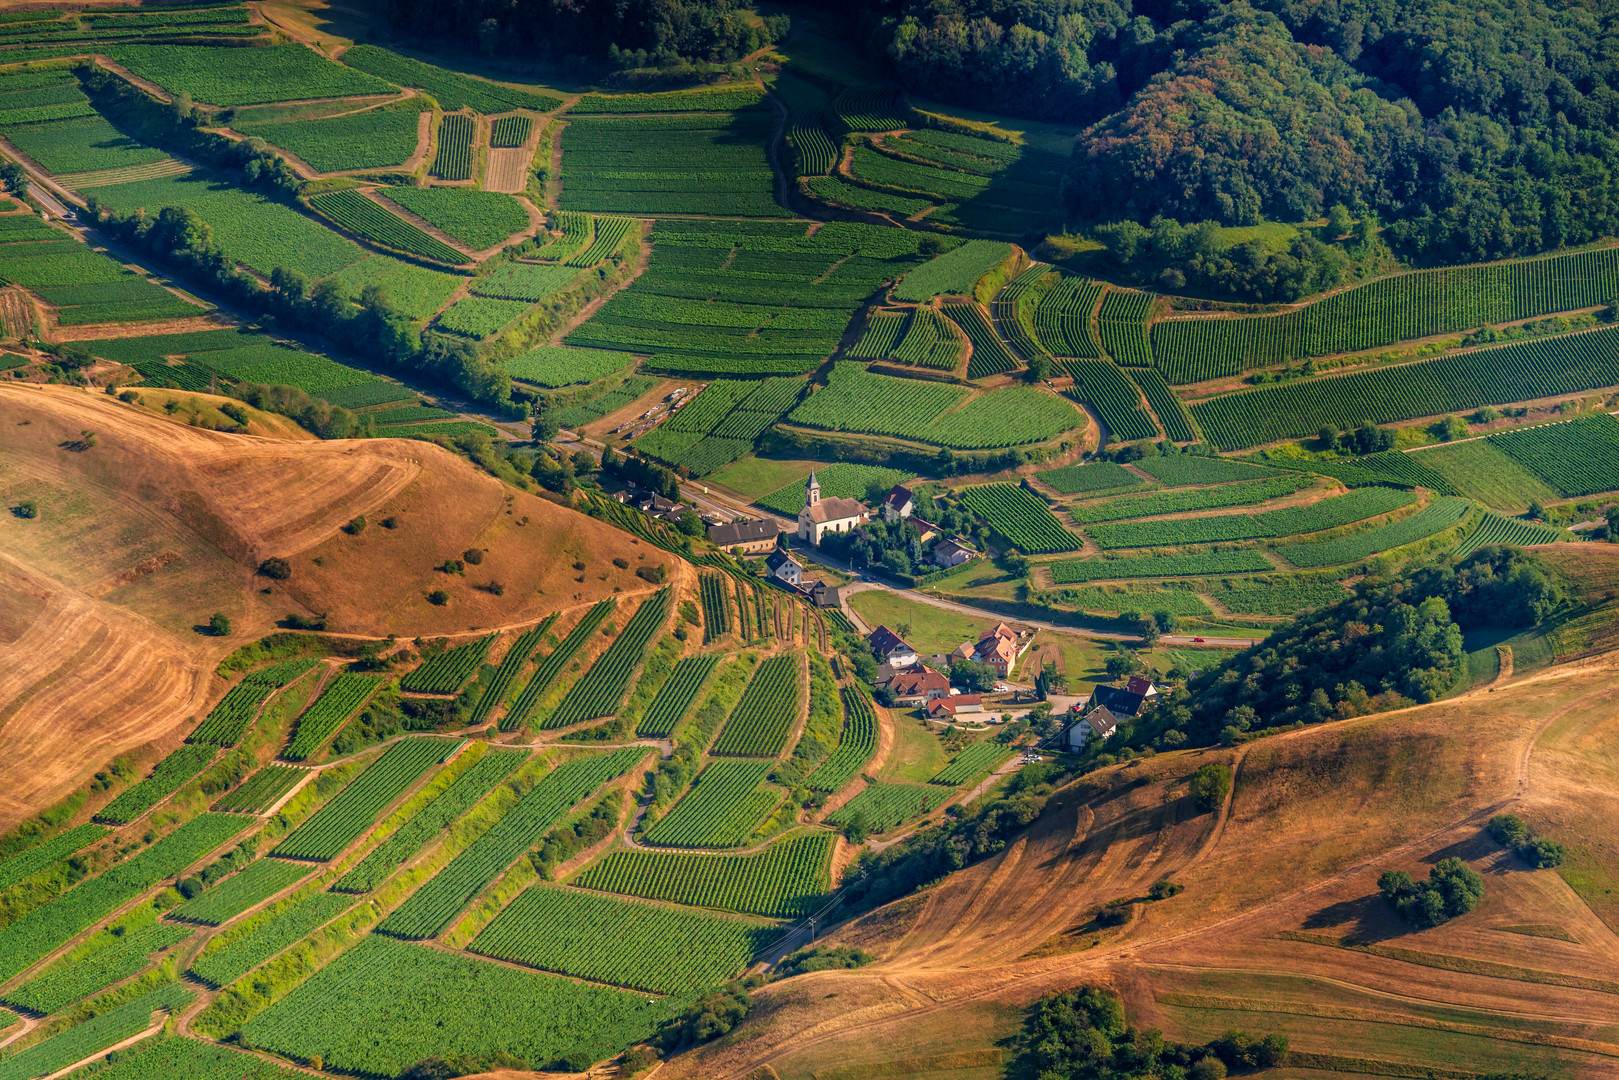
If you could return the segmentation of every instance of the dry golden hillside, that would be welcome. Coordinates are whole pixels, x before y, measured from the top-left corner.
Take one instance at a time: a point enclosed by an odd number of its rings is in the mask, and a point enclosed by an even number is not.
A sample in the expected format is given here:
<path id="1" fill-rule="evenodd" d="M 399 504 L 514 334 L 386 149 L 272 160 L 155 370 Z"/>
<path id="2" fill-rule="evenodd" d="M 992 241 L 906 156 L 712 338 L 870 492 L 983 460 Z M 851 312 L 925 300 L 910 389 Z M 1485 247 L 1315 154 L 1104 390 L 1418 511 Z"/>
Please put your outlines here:
<path id="1" fill-rule="evenodd" d="M 1276 1075 L 1455 1075 L 1506 1071 L 1619 1077 L 1619 851 L 1612 822 L 1619 819 L 1619 657 L 1607 656 L 1553 668 L 1435 705 L 1284 733 L 1239 748 L 1159 755 L 1095 773 L 1055 795 L 1045 814 L 1004 852 L 840 929 L 831 940 L 862 946 L 882 959 L 860 970 L 813 973 L 757 990 L 755 1015 L 738 1034 L 666 1064 L 659 1076 L 849 1080 L 872 1075 L 984 1080 L 1007 1076 L 1025 1006 L 1045 993 L 1087 984 L 1108 984 L 1124 996 L 1133 1022 L 1200 1043 L 1233 1028 L 1289 1036 L 1297 1067 Z M 1391 866 L 1424 877 L 1429 864 L 1457 854 L 1485 875 L 1486 899 L 1477 910 L 1436 928 L 1417 932 L 1394 916 L 1376 895 L 1376 877 Z M 1531 870 L 1482 830 L 1492 813 L 1515 812 L 1571 850 L 1562 870 Z M 1233 796 L 1218 813 L 1199 813 L 1185 791 L 1188 775 L 1209 759 L 1235 765 Z M 1127 924 L 1103 929 L 1093 918 L 1101 904 L 1133 900 Z M 1176 898 L 1148 901 L 1147 886 L 1165 875 L 1186 887 Z"/>
<path id="2" fill-rule="evenodd" d="M 439 636 L 520 623 L 615 594 L 648 591 L 636 568 L 662 564 L 678 575 L 682 563 L 600 522 L 504 485 L 437 445 L 407 440 L 306 441 L 264 425 L 274 438 L 213 431 L 97 393 L 65 387 L 0 385 L 0 496 L 6 509 L 33 501 L 39 516 L 0 515 L 0 751 L 10 781 L 0 796 L 0 831 L 66 793 L 115 755 L 145 745 L 158 752 L 174 745 L 225 689 L 212 670 L 229 650 L 270 630 L 289 613 L 326 615 L 331 631 L 371 636 Z M 277 583 L 255 573 L 262 559 L 287 558 L 293 576 Z M 217 611 L 233 621 L 232 636 L 212 639 L 197 631 Z M 475 547 L 483 556 L 462 575 L 433 569 Z M 368 526 L 352 536 L 341 527 L 362 515 Z M 450 597 L 442 607 L 427 602 L 427 594 L 442 588 Z"/>

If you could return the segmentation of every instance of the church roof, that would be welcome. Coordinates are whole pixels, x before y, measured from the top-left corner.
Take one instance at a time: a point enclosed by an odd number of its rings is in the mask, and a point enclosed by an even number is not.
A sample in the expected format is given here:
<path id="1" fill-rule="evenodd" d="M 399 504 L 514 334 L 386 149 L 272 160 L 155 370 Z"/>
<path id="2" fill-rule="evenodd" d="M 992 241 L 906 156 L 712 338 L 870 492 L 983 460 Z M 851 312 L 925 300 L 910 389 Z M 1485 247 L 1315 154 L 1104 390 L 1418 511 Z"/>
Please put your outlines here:
<path id="1" fill-rule="evenodd" d="M 857 500 L 840 497 L 823 497 L 813 505 L 806 504 L 801 513 L 807 515 L 813 521 L 822 523 L 839 520 L 863 517 L 866 513 L 865 507 Z"/>

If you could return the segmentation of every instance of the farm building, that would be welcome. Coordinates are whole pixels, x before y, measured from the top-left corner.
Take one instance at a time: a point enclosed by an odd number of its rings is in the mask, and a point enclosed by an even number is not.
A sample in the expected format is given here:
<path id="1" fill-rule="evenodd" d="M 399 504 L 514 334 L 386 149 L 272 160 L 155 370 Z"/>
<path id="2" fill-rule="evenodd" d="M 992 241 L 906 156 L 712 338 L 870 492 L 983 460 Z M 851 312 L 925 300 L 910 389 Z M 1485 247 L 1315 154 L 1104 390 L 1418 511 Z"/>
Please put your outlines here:
<path id="1" fill-rule="evenodd" d="M 738 521 L 714 526 L 707 531 L 710 541 L 723 550 L 734 552 L 753 553 L 775 547 L 780 530 L 775 521 L 769 518 L 761 518 Z"/>

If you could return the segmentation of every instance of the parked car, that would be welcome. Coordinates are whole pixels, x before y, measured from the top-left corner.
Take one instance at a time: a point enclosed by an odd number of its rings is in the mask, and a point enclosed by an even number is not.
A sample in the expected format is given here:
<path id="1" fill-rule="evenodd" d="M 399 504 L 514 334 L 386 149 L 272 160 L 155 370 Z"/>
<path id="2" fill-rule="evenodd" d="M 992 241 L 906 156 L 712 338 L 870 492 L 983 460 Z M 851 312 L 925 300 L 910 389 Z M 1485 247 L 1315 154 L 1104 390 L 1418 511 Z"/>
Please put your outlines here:
<path id="1" fill-rule="evenodd" d="M 997 683 L 992 687 L 992 692 L 1001 693 L 1008 692 L 1010 688 L 1006 683 Z"/>

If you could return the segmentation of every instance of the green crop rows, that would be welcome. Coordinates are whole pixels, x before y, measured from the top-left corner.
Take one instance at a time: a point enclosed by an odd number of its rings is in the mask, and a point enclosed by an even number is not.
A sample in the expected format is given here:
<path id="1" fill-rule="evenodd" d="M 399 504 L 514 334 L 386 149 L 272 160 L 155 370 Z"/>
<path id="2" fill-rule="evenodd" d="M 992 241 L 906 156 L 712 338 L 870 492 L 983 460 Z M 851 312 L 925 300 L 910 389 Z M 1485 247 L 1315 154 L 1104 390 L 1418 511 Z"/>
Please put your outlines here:
<path id="1" fill-rule="evenodd" d="M 565 260 L 565 265 L 580 268 L 591 267 L 614 255 L 624 244 L 633 231 L 639 233 L 642 224 L 638 219 L 622 217 L 597 217 L 594 222 L 593 240 L 589 246 Z"/>
<path id="2" fill-rule="evenodd" d="M 470 766 L 445 789 L 403 823 L 379 844 L 358 864 L 332 886 L 333 891 L 360 894 L 375 890 L 398 868 L 474 806 L 526 760 L 528 752 L 520 750 L 492 750 Z"/>
<path id="3" fill-rule="evenodd" d="M 1603 249 L 1516 262 L 1456 267 L 1393 276 L 1340 292 L 1297 310 L 1274 316 L 1159 321 L 1151 330 L 1154 356 L 1170 381 L 1179 384 L 1234 375 L 1246 369 L 1339 352 L 1376 348 L 1395 342 L 1602 304 L 1619 289 L 1619 250 Z"/>
<path id="4" fill-rule="evenodd" d="M 641 662 L 647 646 L 663 623 L 671 603 L 671 592 L 666 587 L 644 601 L 608 648 L 581 679 L 572 686 L 562 701 L 541 726 L 545 729 L 564 727 L 587 720 L 611 715 L 616 712 L 628 686 L 631 675 Z"/>
<path id="5" fill-rule="evenodd" d="M 1261 466 L 1214 457 L 1205 457 L 1187 454 L 1145 457 L 1135 463 L 1136 467 L 1172 487 L 1223 483 L 1263 478 L 1273 476 L 1275 472 Z"/>
<path id="6" fill-rule="evenodd" d="M 215 938 L 188 970 L 203 982 L 215 987 L 227 985 L 337 916 L 353 902 L 350 897 L 331 893 L 316 893 L 302 899 L 255 916 L 221 937 Z"/>
<path id="7" fill-rule="evenodd" d="M 1220 397 L 1191 405 L 1191 412 L 1211 440 L 1225 450 L 1314 435 L 1324 426 L 1347 428 L 1363 422 L 1382 423 L 1573 393 L 1619 383 L 1619 327 L 1607 327 L 1563 337 L 1533 339 L 1425 361 L 1378 368 L 1342 376 L 1302 380 Z"/>
<path id="8" fill-rule="evenodd" d="M 1439 533 L 1458 523 L 1467 513 L 1470 504 L 1465 500 L 1453 497 L 1443 497 L 1416 514 L 1400 521 L 1336 539 L 1281 547 L 1279 553 L 1296 565 L 1303 567 L 1320 567 L 1350 563 Z"/>
<path id="9" fill-rule="evenodd" d="M 716 653 L 683 658 L 647 708 L 637 729 L 637 736 L 658 738 L 670 736 L 719 660 Z M 704 575 L 705 581 L 711 575 Z"/>
<path id="10" fill-rule="evenodd" d="M 589 383 L 624 369 L 634 362 L 634 357 L 627 353 L 559 346 L 539 346 L 506 362 L 503 366 L 514 378 L 549 388 Z"/>
<path id="11" fill-rule="evenodd" d="M 529 257 L 550 260 L 563 260 L 590 243 L 593 227 L 590 215 L 571 211 L 557 211 L 552 214 L 551 228 L 561 229 L 563 236 L 549 239 L 546 232 L 536 238 L 536 242 L 544 241 Z"/>
<path id="12" fill-rule="evenodd" d="M 702 854 L 616 850 L 585 871 L 574 883 L 585 888 L 671 902 L 783 918 L 804 917 L 820 905 L 828 888 L 828 866 L 834 837 L 828 832 L 810 832 L 779 840 L 756 854 L 742 855 Z"/>
<path id="13" fill-rule="evenodd" d="M 774 180 L 766 150 L 774 119 L 771 109 L 761 106 L 726 114 L 644 117 L 579 117 L 567 126 L 562 133 L 563 167 L 567 177 L 561 197 L 566 208 L 593 212 L 647 215 L 688 213 L 709 214 L 722 206 L 727 214 L 754 217 L 787 217 L 790 212 L 775 203 Z"/>
<path id="14" fill-rule="evenodd" d="M 1110 288 L 1104 297 L 1097 316 L 1102 349 L 1120 365 L 1144 367 L 1152 364 L 1152 355 L 1148 339 L 1147 324 L 1154 298 L 1148 293 Z"/>
<path id="15" fill-rule="evenodd" d="M 500 722 L 500 730 L 505 731 L 515 730 L 522 726 L 545 692 L 567 664 L 616 606 L 616 601 L 609 599 L 594 605 L 580 620 L 558 646 L 539 662 L 534 673 Z"/>
<path id="16" fill-rule="evenodd" d="M 16 918 L 0 932 L 0 980 L 7 980 L 61 946 L 86 928 L 165 879 L 178 874 L 244 830 L 250 824 L 239 816 L 206 814 L 193 819 L 145 849 Z"/>
<path id="17" fill-rule="evenodd" d="M 782 800 L 782 794 L 774 789 L 761 789 L 760 785 L 773 766 L 773 761 L 712 761 L 696 778 L 689 789 L 666 815 L 645 832 L 644 840 L 649 845 L 675 847 L 733 847 L 742 845 Z"/>
<path id="18" fill-rule="evenodd" d="M 492 149 L 509 148 L 519 148 L 526 142 L 532 130 L 532 121 L 529 117 L 520 115 L 499 116 L 492 124 L 490 145 Z"/>
<path id="19" fill-rule="evenodd" d="M 869 831 L 883 832 L 930 811 L 949 798 L 952 793 L 937 787 L 897 783 L 875 783 L 868 786 L 826 819 L 828 823 L 839 825 L 861 824 Z"/>
<path id="20" fill-rule="evenodd" d="M 971 295 L 975 283 L 1011 256 L 1012 250 L 1009 244 L 983 240 L 972 240 L 953 251 L 943 254 L 907 274 L 894 290 L 895 299 L 907 302 L 924 302 L 940 294 Z"/>
<path id="21" fill-rule="evenodd" d="M 508 262 L 499 267 L 491 274 L 475 283 L 471 289 L 475 295 L 507 300 L 533 302 L 543 299 L 565 287 L 579 276 L 576 270 L 564 267 L 518 262 Z M 597 354 L 609 357 L 614 366 L 608 370 L 616 370 L 627 362 L 622 354 Z M 589 356 L 585 350 L 569 350 L 577 356 Z M 590 381 L 584 379 L 569 381 Z"/>
<path id="22" fill-rule="evenodd" d="M 1035 477 L 1060 493 L 1070 495 L 1113 490 L 1143 485 L 1142 479 L 1122 466 L 1109 462 L 1096 462 L 1088 465 L 1070 466 L 1036 472 Z"/>
<path id="23" fill-rule="evenodd" d="M 825 388 L 811 396 L 787 417 L 791 422 L 821 429 L 893 436 L 958 449 L 995 449 L 1045 441 L 1083 424 L 1083 414 L 1059 398 L 1022 385 L 967 398 L 971 392 L 960 386 L 903 379 L 869 373 L 859 363 L 845 362 L 834 365 Z"/>
<path id="24" fill-rule="evenodd" d="M 726 112 L 759 107 L 764 100 L 764 93 L 751 86 L 727 86 L 653 93 L 631 94 L 586 94 L 569 109 L 569 115 L 622 114 L 668 112 Z"/>
<path id="25" fill-rule="evenodd" d="M 427 319 L 436 313 L 464 281 L 464 277 L 431 269 L 378 253 L 371 255 L 327 279 L 339 285 L 351 300 L 356 300 L 367 285 L 376 285 L 382 289 L 390 305 L 410 319 Z"/>
<path id="26" fill-rule="evenodd" d="M 529 848 L 574 806 L 591 795 L 596 789 L 629 771 L 650 752 L 647 747 L 632 747 L 605 754 L 594 754 L 563 764 L 546 776 L 517 804 L 377 926 L 380 933 L 415 940 L 431 938 L 443 930 L 462 908 Z"/>
<path id="27" fill-rule="evenodd" d="M 139 972 L 147 966 L 151 954 L 171 947 L 190 937 L 193 932 L 191 928 L 153 924 L 123 934 L 88 956 L 56 966 L 6 993 L 0 1002 L 42 1016 L 48 1015 Z"/>
<path id="28" fill-rule="evenodd" d="M 256 122 L 240 117 L 232 122 L 232 127 L 246 136 L 259 138 L 302 159 L 318 172 L 328 173 L 346 170 L 387 168 L 402 165 L 414 154 L 417 146 L 418 118 L 426 104 L 420 98 L 398 104 L 322 119 Z"/>
<path id="29" fill-rule="evenodd" d="M 986 740 L 974 744 L 957 754 L 946 767 L 928 781 L 931 785 L 958 786 L 975 779 L 997 766 L 1011 754 L 1011 748 L 999 743 Z"/>
<path id="30" fill-rule="evenodd" d="M 1101 283 L 1065 275 L 1057 285 L 1039 296 L 1032 315 L 1033 330 L 1041 346 L 1053 356 L 1095 359 L 1101 357 L 1101 348 L 1091 324 L 1092 316 L 1104 287 Z"/>
<path id="31" fill-rule="evenodd" d="M 167 917 L 209 926 L 218 926 L 294 884 L 309 873 L 309 865 L 277 859 L 266 858 L 258 860 L 201 895 L 172 910 Z"/>
<path id="32" fill-rule="evenodd" d="M 800 709 L 800 659 L 798 653 L 786 653 L 770 657 L 762 662 L 737 705 L 730 715 L 711 751 L 716 755 L 774 757 L 783 749 Z"/>
<path id="33" fill-rule="evenodd" d="M 541 884 L 528 888 L 475 939 L 468 949 L 491 957 L 590 980 L 662 993 L 691 993 L 715 987 L 748 965 L 754 953 L 780 933 L 776 928 L 698 912 L 686 911 Z"/>
<path id="34" fill-rule="evenodd" d="M 287 765 L 272 763 L 257 771 L 239 787 L 217 801 L 211 808 L 216 811 L 242 813 L 262 813 L 288 792 L 304 777 L 309 775 L 308 770 Z"/>
<path id="35" fill-rule="evenodd" d="M 700 596 L 704 629 L 704 645 L 710 644 L 728 633 L 730 620 L 723 576 L 716 573 L 703 573 L 700 578 Z"/>
<path id="36" fill-rule="evenodd" d="M 504 702 L 508 690 L 530 657 L 543 641 L 558 617 L 554 612 L 535 627 L 514 640 L 495 672 L 488 682 L 469 716 L 468 726 L 478 726 L 484 724 L 496 708 Z"/>
<path id="37" fill-rule="evenodd" d="M 299 718 L 294 736 L 281 756 L 289 761 L 303 761 L 317 752 L 337 731 L 344 721 L 368 700 L 381 683 L 381 676 L 345 672 L 339 674 L 325 687 L 320 696 Z"/>
<path id="38" fill-rule="evenodd" d="M 1263 579 L 1239 579 L 1214 590 L 1213 595 L 1226 609 L 1234 613 L 1294 616 L 1302 612 L 1327 606 L 1350 596 L 1343 584 L 1334 577 L 1277 577 Z"/>
<path id="39" fill-rule="evenodd" d="M 175 1012 L 196 998 L 194 992 L 178 984 L 170 983 L 113 1008 L 0 1061 L 0 1080 L 21 1080 L 53 1074 L 143 1032 L 150 1026 L 153 1012 L 159 1009 Z"/>
<path id="40" fill-rule="evenodd" d="M 226 694 L 205 719 L 187 738 L 188 743 L 234 746 L 240 739 L 259 709 L 272 693 L 308 673 L 315 665 L 315 660 L 291 660 L 281 662 L 249 674 Z"/>
<path id="41" fill-rule="evenodd" d="M 1299 507 L 1278 509 L 1252 515 L 1231 515 L 1094 525 L 1087 531 L 1103 549 L 1182 545 L 1275 537 L 1322 531 L 1383 514 L 1414 502 L 1416 496 L 1406 491 L 1380 486 L 1356 489 L 1348 494 Z"/>
<path id="42" fill-rule="evenodd" d="M 432 95 L 444 110 L 470 109 L 483 114 L 503 113 L 515 108 L 524 108 L 542 112 L 550 110 L 561 103 L 561 99 L 550 95 L 533 93 L 471 77 L 406 57 L 375 45 L 357 44 L 343 52 L 342 63 L 400 85 L 422 89 Z"/>
<path id="43" fill-rule="evenodd" d="M 155 766 L 151 775 L 120 795 L 95 815 L 95 821 L 109 824 L 122 825 L 134 820 L 152 808 L 157 802 L 171 794 L 196 776 L 213 760 L 216 750 L 213 745 L 202 744 L 181 746 Z"/>
<path id="44" fill-rule="evenodd" d="M 795 121 L 789 129 L 787 140 L 794 152 L 796 171 L 799 176 L 825 176 L 832 171 L 837 159 L 838 147 L 827 134 L 818 117 Z"/>
<path id="45" fill-rule="evenodd" d="M 1051 512 L 1044 501 L 1022 488 L 1009 484 L 993 484 L 965 489 L 960 497 L 964 506 L 987 522 L 989 526 L 1025 554 L 1042 554 L 1077 550 L 1081 545 L 1079 537 L 1064 527 Z"/>
<path id="46" fill-rule="evenodd" d="M 399 185 L 379 190 L 383 197 L 413 213 L 474 250 L 486 249 L 504 243 L 511 235 L 529 227 L 528 215 L 522 204 L 508 194 L 456 187 L 422 187 Z"/>
<path id="47" fill-rule="evenodd" d="M 806 780 L 806 785 L 813 790 L 831 793 L 839 790 L 857 776 L 877 750 L 878 724 L 874 707 L 863 691 L 854 685 L 841 688 L 845 719 L 837 750 Z"/>
<path id="48" fill-rule="evenodd" d="M 1307 474 L 1292 474 L 1257 480 L 1188 490 L 1158 491 L 1103 500 L 1079 503 L 1069 508 L 1073 519 L 1080 524 L 1116 521 L 1259 503 L 1289 495 L 1313 482 Z"/>
<path id="49" fill-rule="evenodd" d="M 1052 271 L 1048 264 L 1034 263 L 998 292 L 993 301 L 993 314 L 1000 327 L 1001 333 L 1014 350 L 1026 360 L 1049 355 L 1033 335 L 1032 310 L 1039 294 L 1032 289 Z"/>
<path id="50" fill-rule="evenodd" d="M 4 890 L 46 868 L 55 862 L 100 840 L 110 832 L 109 828 L 93 824 L 82 824 L 42 843 L 0 860 L 0 890 Z"/>
<path id="51" fill-rule="evenodd" d="M 967 378 L 975 380 L 1013 370 L 1019 365 L 1019 360 L 995 332 L 983 310 L 975 301 L 945 303 L 941 306 L 943 313 L 958 325 L 971 343 L 972 351 L 967 370 Z"/>
<path id="52" fill-rule="evenodd" d="M 1569 422 L 1500 433 L 1488 437 L 1490 443 L 1567 497 L 1577 497 L 1619 489 L 1619 421 L 1605 412 Z"/>
<path id="53" fill-rule="evenodd" d="M 896 195 L 850 184 L 837 176 L 814 176 L 806 179 L 805 185 L 812 194 L 825 201 L 858 209 L 893 213 L 904 219 L 919 213 L 933 205 L 930 200 Z"/>
<path id="54" fill-rule="evenodd" d="M 438 328 L 479 340 L 485 339 L 498 333 L 532 307 L 528 301 L 514 301 L 473 296 L 457 301 L 438 318 Z"/>
<path id="55" fill-rule="evenodd" d="M 272 102 L 395 92 L 393 87 L 384 81 L 337 64 L 299 43 L 258 48 L 158 45 L 124 45 L 105 50 L 114 61 L 171 92 L 188 94 L 196 101 L 226 107 Z"/>
<path id="56" fill-rule="evenodd" d="M 310 202 L 313 206 L 339 224 L 383 246 L 454 265 L 468 261 L 468 257 L 426 233 L 357 191 L 349 189 L 318 196 Z"/>
<path id="57" fill-rule="evenodd" d="M 477 126 L 474 117 L 461 114 L 446 114 L 442 118 L 439 128 L 437 149 L 431 169 L 432 175 L 445 180 L 466 180 L 471 179 L 474 161 L 473 145 Z"/>
<path id="58" fill-rule="evenodd" d="M 931 308 L 917 308 L 912 313 L 904 335 L 892 357 L 902 363 L 949 371 L 955 368 L 959 360 L 962 347 L 949 322 Z"/>
<path id="59" fill-rule="evenodd" d="M 498 634 L 489 634 L 432 656 L 405 676 L 399 684 L 406 692 L 449 694 L 456 693 L 477 672 Z"/>
<path id="60" fill-rule="evenodd" d="M 845 131 L 891 131 L 909 126 L 898 90 L 891 87 L 872 86 L 846 89 L 836 97 L 831 106 L 833 119 Z"/>
<path id="61" fill-rule="evenodd" d="M 1127 374 L 1133 382 L 1141 389 L 1163 426 L 1169 438 L 1177 442 L 1190 442 L 1196 440 L 1197 435 L 1190 416 L 1181 400 L 1176 396 L 1158 369 L 1149 367 L 1132 368 Z"/>
<path id="62" fill-rule="evenodd" d="M 1150 417 L 1142 407 L 1140 391 L 1112 361 L 1097 359 L 1066 360 L 1063 365 L 1075 379 L 1075 389 L 1071 392 L 1080 396 L 1094 407 L 1114 440 L 1129 440 L 1155 438 L 1158 433 Z"/>
<path id="63" fill-rule="evenodd" d="M 1275 566 L 1258 551 L 1236 551 L 1174 556 L 1147 556 L 1133 558 L 1061 561 L 1050 564 L 1054 582 L 1059 585 L 1105 580 L 1274 571 Z"/>
<path id="64" fill-rule="evenodd" d="M 231 1048 L 180 1036 L 161 1034 L 140 1042 L 115 1056 L 115 1060 L 95 1074 L 99 1080 L 167 1080 L 172 1077 L 187 1080 L 295 1080 L 297 1075 L 292 1070 Z"/>
<path id="65" fill-rule="evenodd" d="M 1481 547 L 1489 545 L 1503 545 L 1524 546 L 1551 543 L 1568 538 L 1567 534 L 1559 530 L 1486 511 L 1478 511 L 1479 523 L 1452 552 L 1459 557 L 1464 557 Z"/>
<path id="66" fill-rule="evenodd" d="M 329 802 L 278 844 L 272 853 L 284 858 L 326 862 L 338 856 L 351 843 L 363 835 L 386 807 L 443 757 L 455 744 L 446 740 L 426 738 L 407 738 L 393 745 Z"/>

